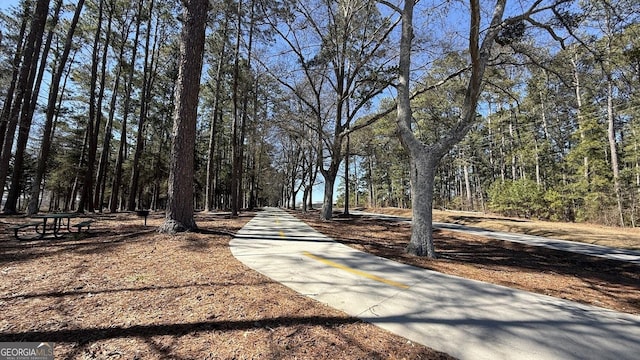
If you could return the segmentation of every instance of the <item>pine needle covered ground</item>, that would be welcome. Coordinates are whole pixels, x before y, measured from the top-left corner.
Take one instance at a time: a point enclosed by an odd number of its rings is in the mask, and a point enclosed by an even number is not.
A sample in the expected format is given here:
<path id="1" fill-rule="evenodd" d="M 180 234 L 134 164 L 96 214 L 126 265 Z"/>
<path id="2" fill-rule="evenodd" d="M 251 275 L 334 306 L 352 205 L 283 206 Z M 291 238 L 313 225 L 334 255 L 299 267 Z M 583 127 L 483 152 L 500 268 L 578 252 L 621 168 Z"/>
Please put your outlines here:
<path id="1" fill-rule="evenodd" d="M 155 230 L 162 222 L 162 214 L 151 214 L 146 228 L 135 214 L 100 215 L 88 234 L 56 240 L 17 241 L 7 231 L 8 224 L 22 221 L 14 216 L 1 219 L 0 256 L 0 309 L 0 341 L 56 341 L 56 358 L 65 359 L 266 359 L 294 358 L 311 359 L 337 358 L 344 359 L 443 359 L 447 356 L 394 335 L 309 299 L 249 269 L 231 256 L 228 241 L 253 215 L 247 212 L 235 220 L 221 214 L 200 213 L 195 217 L 201 231 L 173 236 L 158 234 Z M 437 232 L 436 247 L 442 257 L 432 261 L 406 255 L 403 250 L 409 235 L 409 225 L 357 216 L 327 222 L 319 221 L 317 212 L 294 213 L 327 235 L 356 248 L 399 261 L 448 273 L 596 305 L 619 311 L 640 314 L 640 270 L 638 266 L 444 231 Z"/>

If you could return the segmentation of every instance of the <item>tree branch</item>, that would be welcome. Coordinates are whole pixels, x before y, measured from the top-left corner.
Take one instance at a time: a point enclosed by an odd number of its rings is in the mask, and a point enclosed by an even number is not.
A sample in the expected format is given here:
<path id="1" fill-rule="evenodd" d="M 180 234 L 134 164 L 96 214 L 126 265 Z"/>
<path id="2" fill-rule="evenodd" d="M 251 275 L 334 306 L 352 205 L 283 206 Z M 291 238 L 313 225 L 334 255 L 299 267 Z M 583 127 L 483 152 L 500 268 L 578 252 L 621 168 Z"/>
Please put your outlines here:
<path id="1" fill-rule="evenodd" d="M 384 0 L 377 0 L 377 2 L 388 7 L 399 14 L 402 13 L 402 9 L 399 7 L 393 4 L 388 1 Z"/>

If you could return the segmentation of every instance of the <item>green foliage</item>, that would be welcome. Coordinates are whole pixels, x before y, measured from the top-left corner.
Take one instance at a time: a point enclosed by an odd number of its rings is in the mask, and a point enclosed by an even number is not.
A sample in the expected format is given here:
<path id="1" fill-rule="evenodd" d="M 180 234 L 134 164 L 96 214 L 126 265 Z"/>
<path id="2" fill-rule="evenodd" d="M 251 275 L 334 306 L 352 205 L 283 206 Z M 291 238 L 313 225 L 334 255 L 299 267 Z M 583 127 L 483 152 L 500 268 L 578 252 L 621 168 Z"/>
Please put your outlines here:
<path id="1" fill-rule="evenodd" d="M 542 215 L 542 211 L 546 208 L 545 199 L 545 194 L 534 181 L 523 179 L 518 180 L 496 181 L 489 188 L 488 193 L 490 200 L 489 205 L 492 210 L 509 216 L 523 216 L 527 218 L 534 216 L 538 217 Z"/>
<path id="2" fill-rule="evenodd" d="M 573 215 L 571 212 L 571 197 L 567 194 L 566 189 L 554 189 L 544 190 L 532 180 L 520 179 L 518 180 L 495 181 L 490 187 L 488 191 L 489 201 L 489 206 L 492 211 L 509 216 L 519 216 L 529 218 L 533 217 L 555 221 L 573 221 Z M 589 200 L 589 204 L 593 206 L 597 202 Z"/>
<path id="3" fill-rule="evenodd" d="M 408 156 L 395 135 L 395 120 L 392 116 L 388 116 L 369 127 L 364 128 L 355 133 L 351 140 L 352 148 L 363 157 L 358 163 L 360 177 L 359 188 L 362 192 L 360 199 L 371 200 L 370 206 L 382 206 L 405 207 L 410 205 L 409 192 Z"/>
<path id="4" fill-rule="evenodd" d="M 429 91 L 417 97 L 412 101 L 413 115 L 415 121 L 414 130 L 418 139 L 426 143 L 433 143 L 443 135 L 449 133 L 458 123 L 465 92 L 466 79 L 464 75 L 450 79 L 433 91 Z M 432 70 L 428 75 L 418 81 L 426 86 L 440 82 L 450 74 L 465 66 L 464 54 L 453 52 L 445 57 L 436 61 Z"/>
<path id="5" fill-rule="evenodd" d="M 553 189 L 548 189 L 543 196 L 544 206 L 541 212 L 542 217 L 554 221 L 573 221 L 573 215 L 570 211 L 571 207 L 571 202 L 568 196 L 563 192 Z"/>

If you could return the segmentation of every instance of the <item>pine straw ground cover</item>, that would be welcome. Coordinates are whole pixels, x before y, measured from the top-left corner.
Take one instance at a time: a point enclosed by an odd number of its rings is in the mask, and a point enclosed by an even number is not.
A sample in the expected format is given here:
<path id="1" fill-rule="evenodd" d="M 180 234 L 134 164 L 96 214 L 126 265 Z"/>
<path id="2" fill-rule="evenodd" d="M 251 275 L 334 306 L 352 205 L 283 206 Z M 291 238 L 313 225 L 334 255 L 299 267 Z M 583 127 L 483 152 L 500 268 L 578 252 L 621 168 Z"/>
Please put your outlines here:
<path id="1" fill-rule="evenodd" d="M 56 359 L 384 359 L 448 359 L 446 355 L 415 344 L 307 298 L 247 268 L 233 257 L 228 247 L 229 239 L 253 216 L 249 212 L 234 220 L 224 215 L 199 213 L 196 218 L 201 231 L 173 236 L 158 234 L 155 230 L 162 222 L 162 214 L 151 214 L 147 227 L 134 214 L 100 215 L 88 235 L 78 235 L 56 240 L 17 241 L 7 231 L 7 225 L 25 220 L 15 217 L 5 217 L 0 220 L 0 341 L 52 341 L 56 343 L 55 351 Z"/>
<path id="2" fill-rule="evenodd" d="M 130 214 L 100 215 L 89 234 L 56 240 L 17 241 L 7 233 L 7 225 L 25 220 L 13 217 L 2 218 L 0 222 L 0 341 L 55 341 L 56 359 L 273 359 L 288 358 L 311 359 L 370 359 L 374 358 L 443 359 L 448 356 L 407 341 L 300 295 L 245 267 L 230 254 L 228 243 L 233 234 L 253 216 L 249 212 L 234 220 L 221 214 L 200 214 L 196 216 L 201 231 L 173 236 L 155 233 L 162 220 L 162 214 L 152 214 L 145 229 L 142 219 Z M 436 232 L 436 245 L 441 257 L 435 261 L 409 256 L 403 251 L 409 238 L 409 226 L 398 222 L 374 220 L 365 216 L 338 217 L 332 222 L 319 221 L 317 212 L 304 213 L 293 213 L 324 233 L 350 246 L 399 261 L 447 273 L 532 291 L 640 315 L 640 268 L 634 265 L 445 231 Z M 622 231 L 623 247 L 634 235 Z M 474 223 L 487 220 L 465 219 Z M 598 232 L 599 241 L 605 238 Z M 456 222 L 464 221 L 456 215 Z"/>

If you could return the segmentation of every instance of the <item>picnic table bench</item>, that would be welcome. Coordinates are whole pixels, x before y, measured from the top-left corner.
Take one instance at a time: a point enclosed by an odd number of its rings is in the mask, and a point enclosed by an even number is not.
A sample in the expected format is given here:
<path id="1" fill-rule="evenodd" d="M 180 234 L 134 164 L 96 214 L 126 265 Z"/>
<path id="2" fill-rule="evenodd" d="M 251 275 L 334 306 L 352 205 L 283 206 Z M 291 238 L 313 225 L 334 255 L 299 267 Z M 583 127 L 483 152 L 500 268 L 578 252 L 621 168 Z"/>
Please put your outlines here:
<path id="1" fill-rule="evenodd" d="M 19 235 L 19 231 L 28 228 L 33 227 L 37 234 L 38 232 L 38 227 L 42 225 L 42 222 L 28 222 L 30 223 L 17 224 L 9 227 L 8 229 L 13 232 L 15 238 L 19 240 L 25 240 L 28 238 L 21 238 Z"/>
<path id="2" fill-rule="evenodd" d="M 81 232 L 82 228 L 85 227 L 87 232 L 88 230 L 89 232 L 91 224 L 96 220 L 90 219 L 89 219 L 73 225 L 71 226 L 78 229 L 77 232 Z"/>
<path id="3" fill-rule="evenodd" d="M 52 235 L 55 238 L 62 237 L 69 233 L 80 233 L 84 227 L 86 232 L 89 231 L 91 224 L 96 220 L 90 219 L 85 220 L 73 225 L 71 223 L 71 219 L 81 216 L 77 213 L 54 213 L 52 214 L 40 214 L 32 216 L 30 219 L 37 219 L 41 221 L 31 221 L 26 223 L 14 225 L 8 228 L 13 232 L 16 239 L 21 240 L 26 240 L 41 239 L 48 235 Z M 32 228 L 31 232 L 26 230 Z M 76 229 L 74 232 L 72 228 Z"/>

